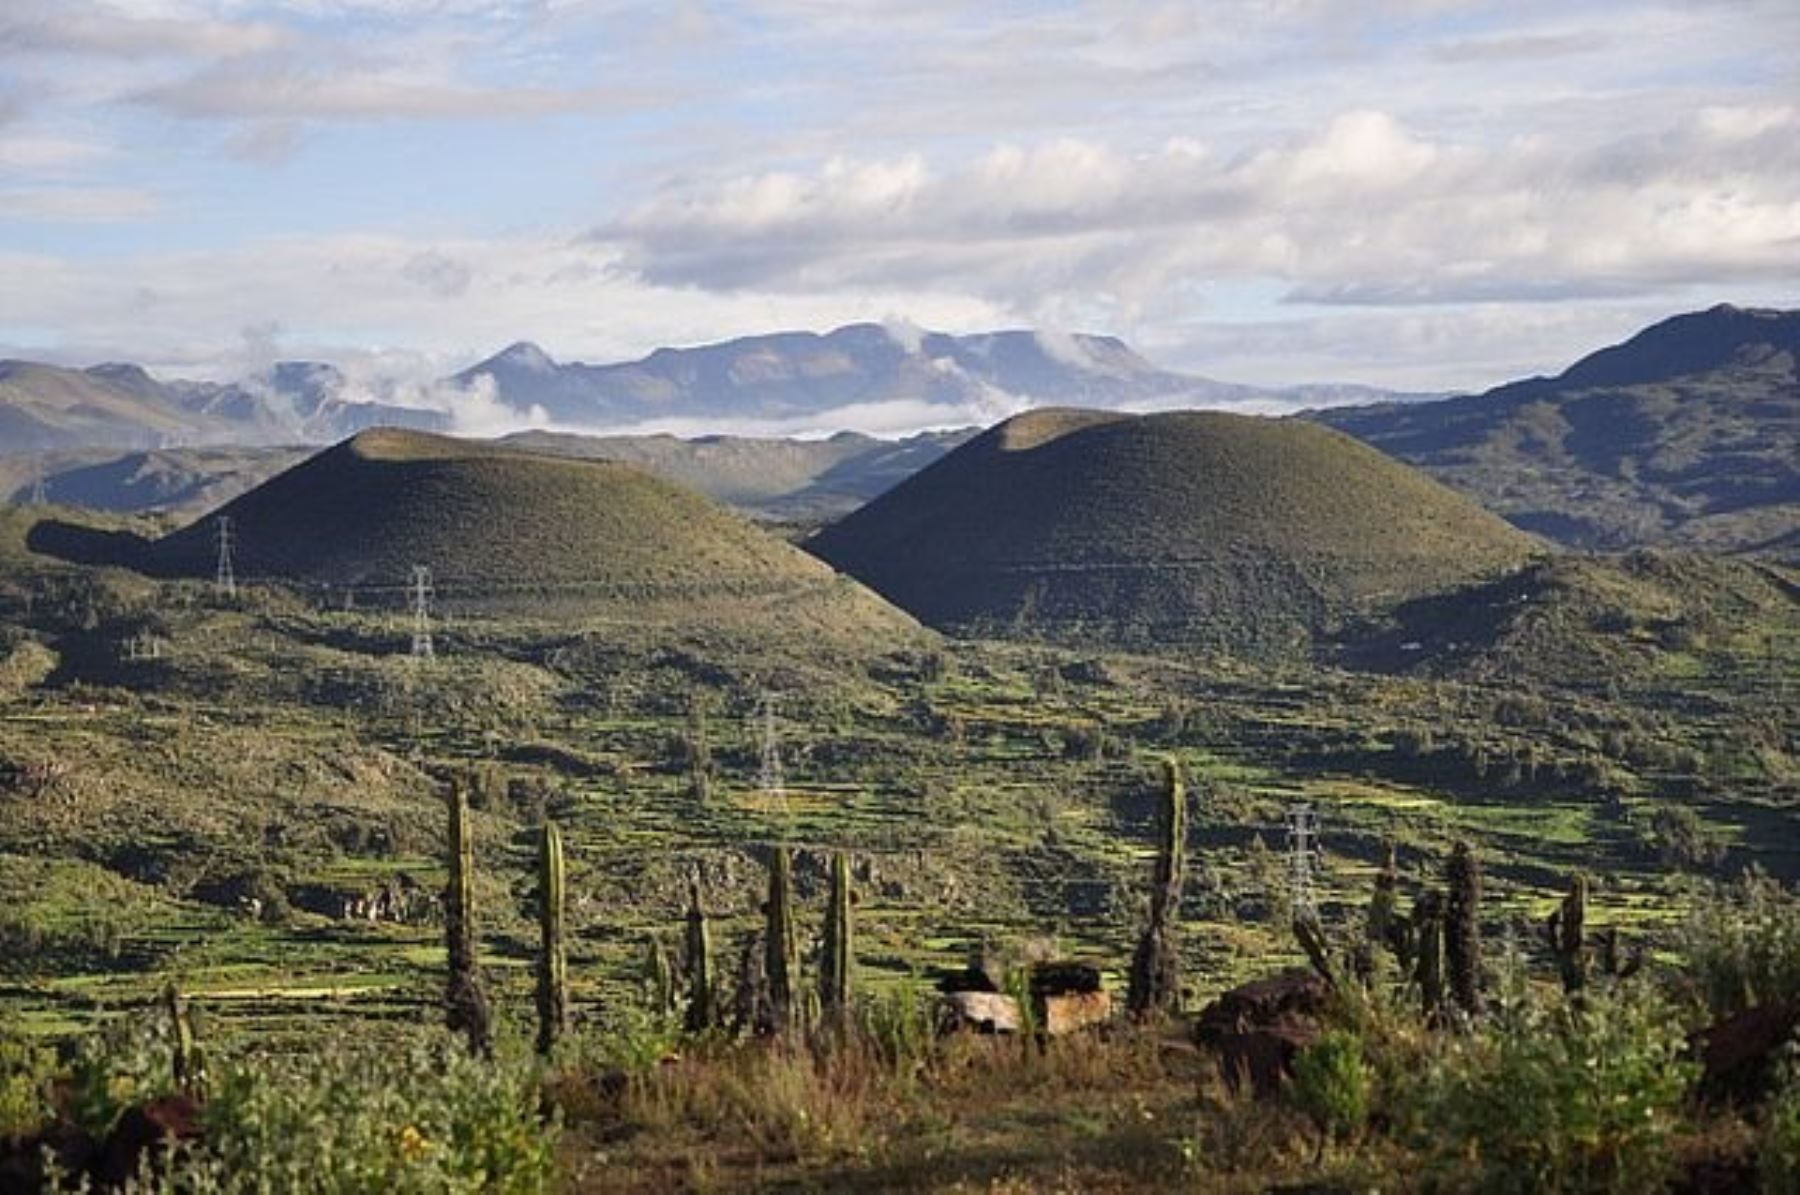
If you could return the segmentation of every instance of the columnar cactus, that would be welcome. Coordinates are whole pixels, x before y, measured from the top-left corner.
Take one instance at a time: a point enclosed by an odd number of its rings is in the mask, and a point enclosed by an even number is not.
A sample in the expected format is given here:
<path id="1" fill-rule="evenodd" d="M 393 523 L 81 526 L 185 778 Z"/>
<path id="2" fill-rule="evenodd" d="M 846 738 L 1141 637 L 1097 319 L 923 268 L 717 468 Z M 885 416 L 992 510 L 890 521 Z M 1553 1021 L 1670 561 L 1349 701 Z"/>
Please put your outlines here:
<path id="1" fill-rule="evenodd" d="M 656 1015 L 667 1018 L 673 1015 L 678 1003 L 675 971 L 663 939 L 659 933 L 652 933 L 647 941 L 644 959 L 644 984 Z"/>
<path id="2" fill-rule="evenodd" d="M 172 1073 L 177 1087 L 184 1091 L 193 1092 L 201 1082 L 191 1023 L 177 984 L 172 979 L 164 989 L 163 998 L 166 1011 L 170 1021 Z"/>
<path id="3" fill-rule="evenodd" d="M 1547 942 L 1559 965 L 1560 976 L 1566 993 L 1576 995 L 1587 987 L 1591 966 L 1591 955 L 1585 940 L 1585 925 L 1588 885 L 1586 877 L 1578 874 L 1572 878 L 1569 893 L 1548 919 L 1545 926 Z"/>
<path id="4" fill-rule="evenodd" d="M 1446 962 L 1451 993 L 1457 1005 L 1467 1014 L 1478 1017 L 1483 1009 L 1482 984 L 1482 962 L 1479 919 L 1481 876 L 1479 861 L 1469 843 L 1460 841 L 1454 847 L 1446 871 L 1448 895 L 1444 929 Z"/>
<path id="5" fill-rule="evenodd" d="M 1159 847 L 1153 875 L 1149 919 L 1134 954 L 1129 979 L 1126 1008 L 1135 1017 L 1142 1018 L 1158 1012 L 1174 1012 L 1180 1003 L 1180 981 L 1176 926 L 1185 871 L 1186 793 L 1180 769 L 1173 758 L 1164 760 L 1164 782 L 1159 815 Z"/>
<path id="6" fill-rule="evenodd" d="M 713 979 L 710 932 L 701 901 L 699 881 L 690 880 L 685 942 L 685 958 L 688 993 L 683 1027 L 690 1033 L 706 1032 L 718 1022 L 718 1011 Z"/>
<path id="7" fill-rule="evenodd" d="M 764 937 L 765 955 L 764 967 L 769 997 L 771 1024 L 765 1027 L 769 1032 L 780 1033 L 793 1029 L 793 1017 L 798 1010 L 795 1000 L 795 983 L 798 967 L 795 930 L 794 926 L 790 850 L 785 847 L 776 847 L 772 853 L 769 870 L 769 891 L 765 908 L 766 928 Z"/>
<path id="8" fill-rule="evenodd" d="M 1366 941 L 1373 948 L 1391 948 L 1399 915 L 1397 902 L 1398 890 L 1398 873 L 1395 846 L 1390 842 L 1387 846 L 1383 866 L 1376 876 L 1375 887 L 1367 912 L 1366 925 Z"/>
<path id="9" fill-rule="evenodd" d="M 849 1013 L 853 959 L 851 908 L 851 883 L 849 859 L 843 851 L 833 853 L 830 868 L 830 893 L 825 922 L 825 933 L 819 991 L 822 1015 L 835 1027 L 841 1027 Z"/>
<path id="10" fill-rule="evenodd" d="M 484 1057 L 492 1054 L 492 1037 L 488 1004 L 478 976 L 473 915 L 473 847 L 466 795 L 460 786 L 453 788 L 448 801 L 448 857 L 449 873 L 444 902 L 448 970 L 446 1000 L 447 1024 L 452 1032 L 466 1035 L 471 1051 Z"/>
<path id="11" fill-rule="evenodd" d="M 1422 1008 L 1427 1016 L 1435 1017 L 1441 1010 L 1443 1001 L 1443 923 L 1444 903 L 1442 894 L 1433 888 L 1420 893 L 1415 905 L 1412 920 L 1415 928 L 1416 956 L 1413 978 L 1419 989 Z"/>
<path id="12" fill-rule="evenodd" d="M 537 1048 L 541 1054 L 549 1055 L 568 1027 L 568 1005 L 564 915 L 566 906 L 564 859 L 561 835 L 554 823 L 546 821 L 541 830 L 539 857 L 539 916 L 541 941 L 537 980 L 538 1039 Z"/>

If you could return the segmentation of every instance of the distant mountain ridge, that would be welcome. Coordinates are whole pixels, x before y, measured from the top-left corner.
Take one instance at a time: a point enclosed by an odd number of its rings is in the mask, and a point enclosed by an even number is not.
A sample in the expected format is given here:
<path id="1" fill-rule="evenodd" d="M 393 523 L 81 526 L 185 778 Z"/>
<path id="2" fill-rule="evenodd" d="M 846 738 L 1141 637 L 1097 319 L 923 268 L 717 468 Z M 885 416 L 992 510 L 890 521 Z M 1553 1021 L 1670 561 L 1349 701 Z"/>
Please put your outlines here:
<path id="1" fill-rule="evenodd" d="M 985 425 L 1032 406 L 1068 404 L 1136 411 L 1185 406 L 1282 406 L 1427 397 L 1336 384 L 1273 388 L 1226 383 L 1158 368 L 1115 337 L 1016 330 L 956 335 L 865 322 L 822 333 L 787 331 L 683 348 L 660 348 L 640 359 L 607 364 L 559 363 L 540 347 L 524 340 L 428 388 L 426 401 L 389 402 L 385 383 L 359 389 L 328 362 L 283 361 L 236 383 L 159 380 L 134 363 L 107 363 L 81 369 L 24 361 L 0 361 L 0 453 L 330 443 L 377 425 L 428 431 L 468 430 L 459 417 L 478 411 L 485 429 L 512 423 L 586 434 L 676 430 L 689 434 L 730 431 L 761 435 L 822 434 L 858 427 L 939 428 Z"/>
<path id="2" fill-rule="evenodd" d="M 1419 404 L 1386 404 L 1315 412 L 1310 416 L 1424 469 L 1522 526 L 1576 547 L 1608 549 L 1655 543 L 1732 550 L 1790 543 L 1800 528 L 1800 312 L 1720 306 L 1663 320 L 1621 343 L 1586 356 L 1555 377 L 1523 380 L 1477 395 Z"/>
<path id="3" fill-rule="evenodd" d="M 401 426 L 421 430 L 442 430 L 450 425 L 448 414 L 352 397 L 345 376 L 332 365 L 316 362 L 283 362 L 242 382 L 159 381 L 135 363 L 107 363 L 80 369 L 16 360 L 0 360 L 0 452 L 51 452 L 98 448 L 131 449 L 207 446 L 250 446 L 333 441 L 374 426 Z"/>
<path id="4" fill-rule="evenodd" d="M 1300 396 L 1307 388 L 1284 390 L 1223 383 L 1158 368 L 1115 337 L 1013 330 L 959 336 L 865 323 L 848 325 L 824 334 L 793 332 L 747 337 L 690 348 L 662 348 L 639 360 L 612 364 L 559 363 L 534 343 L 520 342 L 455 376 L 457 385 L 493 384 L 496 398 L 517 411 L 537 409 L 558 425 L 618 426 L 664 419 L 805 419 L 844 410 L 907 402 L 959 412 L 954 423 L 985 422 L 1015 411 L 1020 403 L 1121 408 L 1144 404 L 1224 405 Z"/>

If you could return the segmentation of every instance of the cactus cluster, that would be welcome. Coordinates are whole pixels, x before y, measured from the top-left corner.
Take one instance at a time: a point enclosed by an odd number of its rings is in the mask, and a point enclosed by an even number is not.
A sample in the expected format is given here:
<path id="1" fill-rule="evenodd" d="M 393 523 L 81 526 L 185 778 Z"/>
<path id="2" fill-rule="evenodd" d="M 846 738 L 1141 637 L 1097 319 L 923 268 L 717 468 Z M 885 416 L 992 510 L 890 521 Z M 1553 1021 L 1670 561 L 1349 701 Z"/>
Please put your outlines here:
<path id="1" fill-rule="evenodd" d="M 1153 875 L 1149 918 L 1132 959 L 1127 996 L 1127 1011 L 1136 1018 L 1177 1010 L 1180 1002 L 1180 976 L 1176 926 L 1185 872 L 1186 814 L 1186 790 L 1178 764 L 1172 758 L 1164 760 L 1164 780 L 1159 812 L 1159 847 Z"/>
<path id="2" fill-rule="evenodd" d="M 1592 956 L 1587 946 L 1585 929 L 1588 889 L 1586 876 L 1576 874 L 1571 880 L 1570 890 L 1556 910 L 1551 913 L 1545 925 L 1546 941 L 1557 963 L 1564 990 L 1570 995 L 1578 995 L 1587 987 L 1591 972 Z"/>

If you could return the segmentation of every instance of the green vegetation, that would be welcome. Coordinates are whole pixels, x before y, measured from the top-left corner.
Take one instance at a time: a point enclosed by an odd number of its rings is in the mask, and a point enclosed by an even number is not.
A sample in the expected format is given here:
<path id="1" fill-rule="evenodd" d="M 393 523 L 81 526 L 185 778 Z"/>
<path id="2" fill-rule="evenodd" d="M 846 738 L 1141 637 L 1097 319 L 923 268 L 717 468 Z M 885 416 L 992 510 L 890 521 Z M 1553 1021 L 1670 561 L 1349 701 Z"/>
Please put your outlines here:
<path id="1" fill-rule="evenodd" d="M 1536 551 L 1536 542 L 1424 476 L 1346 437 L 1316 426 L 1215 413 L 1183 412 L 1134 417 L 1087 411 L 1033 411 L 991 430 L 817 535 L 808 547 L 933 626 L 948 629 L 1168 649 L 1220 648 L 1269 656 L 1305 654 L 1312 639 L 1354 616 L 1514 567 Z"/>
<path id="2" fill-rule="evenodd" d="M 1658 544 L 1721 551 L 1763 549 L 1800 559 L 1800 405 L 1795 361 L 1800 360 L 1800 313 L 1720 308 L 1667 319 L 1621 344 L 1586 357 L 1555 379 L 1529 379 L 1482 394 L 1437 402 L 1329 410 L 1315 417 L 1422 469 L 1527 529 L 1578 548 L 1613 550 Z"/>

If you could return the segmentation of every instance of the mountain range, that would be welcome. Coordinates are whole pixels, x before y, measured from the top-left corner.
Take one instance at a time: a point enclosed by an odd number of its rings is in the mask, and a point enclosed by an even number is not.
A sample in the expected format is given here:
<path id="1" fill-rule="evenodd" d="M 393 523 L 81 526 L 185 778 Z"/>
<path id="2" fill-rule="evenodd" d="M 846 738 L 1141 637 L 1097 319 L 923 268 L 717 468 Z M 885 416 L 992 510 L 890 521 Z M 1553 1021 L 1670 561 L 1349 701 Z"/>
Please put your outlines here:
<path id="1" fill-rule="evenodd" d="M 332 364 L 289 360 L 233 383 L 158 380 L 137 365 L 113 363 L 78 369 L 27 361 L 0 361 L 0 453 L 209 446 L 331 443 L 378 424 L 437 432 L 548 427 L 571 432 L 759 430 L 816 434 L 874 426 L 910 429 L 983 425 L 1032 405 L 1071 404 L 1127 410 L 1174 406 L 1297 406 L 1416 397 L 1357 387 L 1320 386 L 1273 389 L 1230 384 L 1159 369 L 1113 337 L 1010 331 L 958 336 L 858 323 L 828 333 L 784 332 L 689 348 L 662 348 L 639 360 L 613 364 L 559 363 L 534 344 L 520 342 L 468 369 L 419 389 L 406 404 L 393 401 L 394 384 L 355 385 Z"/>
<path id="2" fill-rule="evenodd" d="M 1756 310 L 1723 305 L 1661 321 L 1623 342 L 1586 356 L 1555 377 L 1526 379 L 1480 394 L 1415 405 L 1390 403 L 1322 411 L 1313 416 L 1433 475 L 1523 527 L 1572 546 L 1601 550 L 1662 543 L 1725 550 L 1768 548 L 1792 551 L 1800 534 L 1800 311 Z"/>

